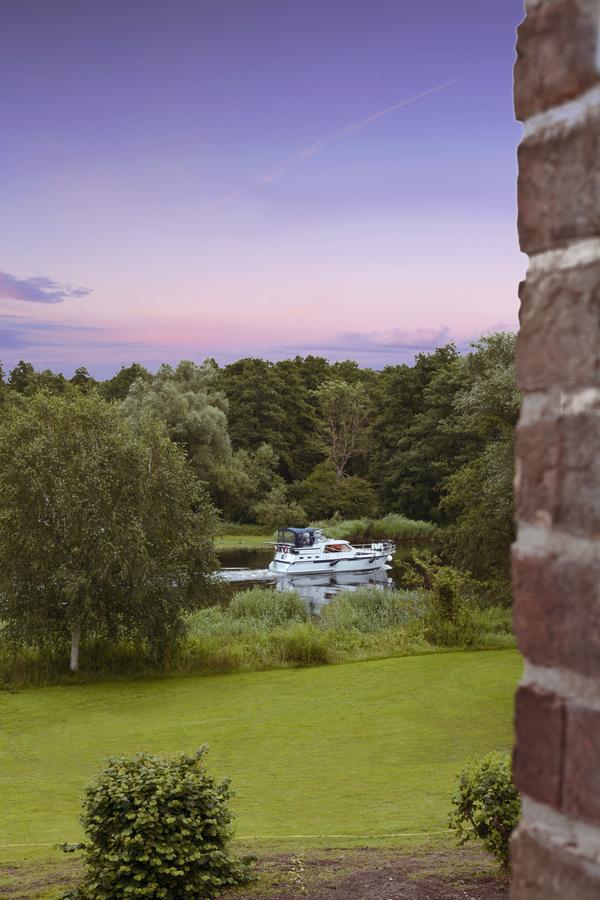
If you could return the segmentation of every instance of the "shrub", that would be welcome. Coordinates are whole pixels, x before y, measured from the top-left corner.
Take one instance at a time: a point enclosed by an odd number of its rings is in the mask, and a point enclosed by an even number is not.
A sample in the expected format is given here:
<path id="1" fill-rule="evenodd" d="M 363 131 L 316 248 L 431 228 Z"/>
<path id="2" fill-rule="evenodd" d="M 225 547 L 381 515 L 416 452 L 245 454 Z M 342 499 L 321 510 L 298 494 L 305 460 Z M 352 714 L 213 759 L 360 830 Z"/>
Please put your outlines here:
<path id="1" fill-rule="evenodd" d="M 294 622 L 304 622 L 308 620 L 309 616 L 304 603 L 298 594 L 293 591 L 285 591 L 281 592 L 270 588 L 255 588 L 249 591 L 240 591 L 234 595 L 227 610 L 227 617 L 233 620 L 256 625 L 262 628 L 268 629 Z"/>
<path id="2" fill-rule="evenodd" d="M 493 752 L 479 760 L 473 760 L 464 768 L 459 777 L 457 792 L 451 801 L 454 807 L 450 815 L 450 826 L 462 844 L 470 840 L 480 840 L 485 849 L 497 859 L 505 870 L 509 868 L 509 843 L 510 837 L 520 818 L 520 802 L 518 793 L 513 784 L 510 757 Z"/>
<path id="3" fill-rule="evenodd" d="M 257 503 L 254 508 L 254 514 L 258 523 L 270 529 L 274 529 L 288 523 L 292 523 L 301 526 L 307 521 L 307 515 L 304 509 L 297 501 L 290 499 L 287 487 L 283 485 L 279 485 L 271 489 L 264 499 Z"/>
<path id="4" fill-rule="evenodd" d="M 217 784 L 202 763 L 205 747 L 194 756 L 181 755 L 171 760 L 142 753 L 135 756 L 112 759 L 95 784 L 87 788 L 82 822 L 89 841 L 85 844 L 63 846 L 67 853 L 82 848 L 85 852 L 85 872 L 80 886 L 65 896 L 93 900 L 114 900 L 125 897 L 159 897 L 213 898 L 249 880 L 249 860 L 235 860 L 228 853 L 227 845 L 231 837 L 228 781 Z"/>

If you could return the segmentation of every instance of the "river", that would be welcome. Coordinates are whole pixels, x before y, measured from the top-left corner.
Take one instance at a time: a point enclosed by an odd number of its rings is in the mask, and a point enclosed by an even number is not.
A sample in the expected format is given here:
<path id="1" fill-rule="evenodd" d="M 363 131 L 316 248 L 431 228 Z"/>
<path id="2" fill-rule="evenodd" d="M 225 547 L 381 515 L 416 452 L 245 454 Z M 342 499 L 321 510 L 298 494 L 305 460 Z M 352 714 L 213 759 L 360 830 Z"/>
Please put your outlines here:
<path id="1" fill-rule="evenodd" d="M 238 591 L 251 589 L 256 586 L 272 586 L 281 591 L 294 590 L 301 596 L 311 611 L 316 612 L 342 591 L 355 589 L 365 586 L 374 586 L 384 590 L 402 586 L 402 563 L 409 558 L 414 548 L 424 549 L 424 542 L 412 544 L 407 542 L 399 545 L 392 564 L 379 572 L 363 573 L 341 573 L 336 576 L 326 574 L 289 577 L 276 576 L 267 568 L 273 557 L 272 548 L 258 549 L 221 549 L 218 553 L 222 566 L 219 573 L 228 586 L 227 593 L 231 596 Z"/>

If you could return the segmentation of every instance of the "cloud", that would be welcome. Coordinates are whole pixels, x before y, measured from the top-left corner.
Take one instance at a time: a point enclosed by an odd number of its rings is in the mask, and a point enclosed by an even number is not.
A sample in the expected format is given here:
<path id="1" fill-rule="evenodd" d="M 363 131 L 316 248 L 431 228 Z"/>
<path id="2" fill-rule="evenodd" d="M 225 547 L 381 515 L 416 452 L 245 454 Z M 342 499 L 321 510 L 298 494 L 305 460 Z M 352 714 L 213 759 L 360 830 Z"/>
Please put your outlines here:
<path id="1" fill-rule="evenodd" d="M 44 276 L 37 276 L 26 278 L 19 278 L 9 273 L 0 271 L 0 299 L 5 299 L 46 304 L 52 304 L 61 303 L 68 299 L 75 299 L 88 296 L 93 291 L 89 289 L 58 282 Z"/>
<path id="2" fill-rule="evenodd" d="M 240 198 L 253 189 L 259 189 L 281 177 L 293 164 L 303 162 L 321 153 L 331 144 L 356 133 L 367 127 L 374 122 L 403 107 L 460 82 L 463 78 L 456 78 L 435 86 L 378 111 L 339 129 L 301 149 L 292 157 L 278 165 L 275 169 L 255 179 L 246 190 L 240 190 L 228 193 L 210 204 L 209 209 L 215 209 L 232 200 Z"/>
<path id="3" fill-rule="evenodd" d="M 92 326 L 34 320 L 19 316 L 0 316 L 0 351 L 10 349 L 24 349 L 32 347 L 59 347 L 76 334 L 86 334 L 91 335 L 98 332 L 97 328 Z"/>
<path id="4" fill-rule="evenodd" d="M 313 344 L 306 344 L 299 348 L 293 349 L 311 353 L 318 352 L 375 353 L 385 354 L 410 352 L 415 353 L 435 350 L 453 340 L 450 330 L 446 325 L 436 329 L 420 329 L 409 331 L 398 329 L 394 329 L 384 332 L 351 332 L 341 333 L 328 340 Z M 459 349 L 468 348 L 469 341 L 454 339 Z"/>

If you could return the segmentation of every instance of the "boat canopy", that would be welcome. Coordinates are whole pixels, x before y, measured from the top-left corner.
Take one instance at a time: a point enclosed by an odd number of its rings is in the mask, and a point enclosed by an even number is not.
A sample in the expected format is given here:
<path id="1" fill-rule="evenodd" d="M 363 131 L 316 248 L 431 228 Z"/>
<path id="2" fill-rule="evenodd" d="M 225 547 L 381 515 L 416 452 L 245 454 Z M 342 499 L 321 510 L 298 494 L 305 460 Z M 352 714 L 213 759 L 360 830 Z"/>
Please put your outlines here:
<path id="1" fill-rule="evenodd" d="M 308 546 L 314 545 L 315 535 L 318 529 L 308 527 L 304 528 L 289 527 L 278 529 L 278 543 L 292 544 L 297 547 Z"/>

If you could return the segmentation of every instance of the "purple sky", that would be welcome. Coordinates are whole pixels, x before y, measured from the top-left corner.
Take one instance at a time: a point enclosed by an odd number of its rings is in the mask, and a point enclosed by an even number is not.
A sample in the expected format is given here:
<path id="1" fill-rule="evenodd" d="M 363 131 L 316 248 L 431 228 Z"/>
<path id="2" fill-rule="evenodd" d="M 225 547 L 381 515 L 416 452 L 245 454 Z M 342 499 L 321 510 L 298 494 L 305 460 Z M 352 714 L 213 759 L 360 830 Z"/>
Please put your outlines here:
<path id="1" fill-rule="evenodd" d="M 512 112 L 512 71 L 516 25 L 522 19 L 522 0 L 442 0 L 420 4 L 392 0 L 60 0 L 4 0 L 0 38 L 0 358 L 8 368 L 21 358 L 70 373 L 79 364 L 104 377 L 134 359 L 153 367 L 162 361 L 213 356 L 223 363 L 247 354 L 275 358 L 312 352 L 375 366 L 412 360 L 414 353 L 454 338 L 462 345 L 487 330 L 517 326 L 517 283 L 525 271 L 515 229 L 515 150 L 520 131 Z"/>

